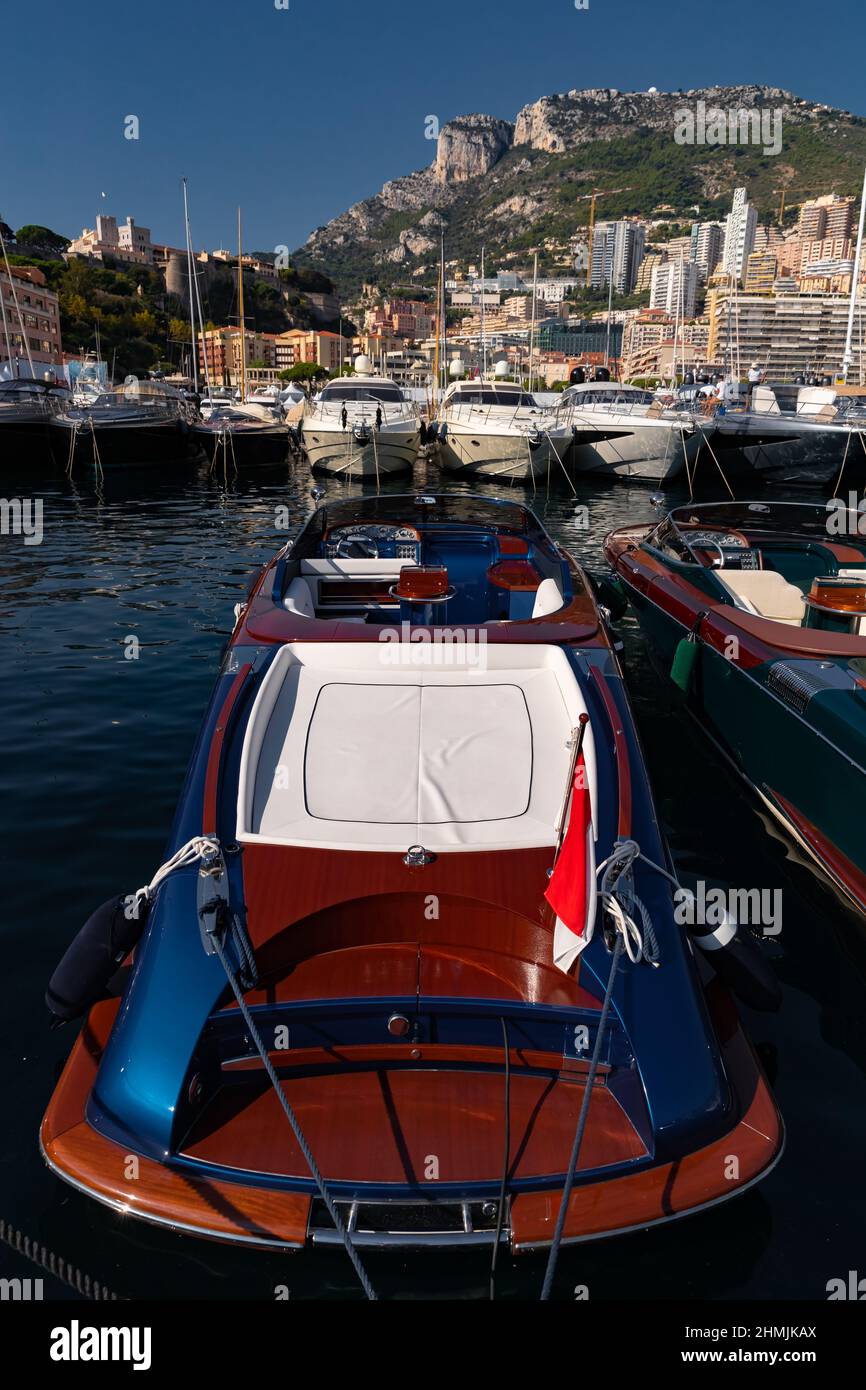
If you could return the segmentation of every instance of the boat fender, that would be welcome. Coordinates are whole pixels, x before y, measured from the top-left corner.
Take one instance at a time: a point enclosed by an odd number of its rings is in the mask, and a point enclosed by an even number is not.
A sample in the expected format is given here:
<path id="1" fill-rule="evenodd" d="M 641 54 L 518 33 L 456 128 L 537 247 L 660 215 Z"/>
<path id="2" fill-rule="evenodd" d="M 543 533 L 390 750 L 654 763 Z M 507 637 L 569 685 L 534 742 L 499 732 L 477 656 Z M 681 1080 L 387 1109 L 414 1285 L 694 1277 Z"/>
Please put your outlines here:
<path id="1" fill-rule="evenodd" d="M 588 572 L 593 590 L 598 600 L 609 612 L 613 621 L 617 621 L 625 615 L 628 605 L 628 599 L 618 575 L 599 575 L 592 572 Z"/>
<path id="2" fill-rule="evenodd" d="M 443 421 L 434 427 L 434 438 L 438 438 L 444 442 L 447 438 L 448 430 L 447 422 Z"/>
<path id="3" fill-rule="evenodd" d="M 670 675 L 672 682 L 687 696 L 690 692 L 698 653 L 699 629 L 703 619 L 707 616 L 706 611 L 700 611 L 688 636 L 680 640 L 677 646 L 671 668 Z"/>
<path id="4" fill-rule="evenodd" d="M 723 920 L 717 925 L 687 923 L 693 941 L 707 957 L 720 980 L 747 1006 L 760 1012 L 775 1012 L 780 1008 L 782 997 L 781 985 L 771 965 L 762 952 L 757 942 L 730 914 L 723 910 Z M 694 895 L 682 888 L 680 894 L 694 901 Z"/>
<path id="5" fill-rule="evenodd" d="M 422 447 L 426 446 L 428 439 L 428 428 L 423 419 L 420 423 L 419 442 Z"/>
<path id="6" fill-rule="evenodd" d="M 111 982 L 120 965 L 142 936 L 149 908 L 148 902 L 137 902 L 135 895 L 113 897 L 96 909 L 73 940 L 52 975 L 45 997 L 49 1010 L 59 1022 L 67 1022 L 84 1014 L 94 1003 L 112 996 Z"/>

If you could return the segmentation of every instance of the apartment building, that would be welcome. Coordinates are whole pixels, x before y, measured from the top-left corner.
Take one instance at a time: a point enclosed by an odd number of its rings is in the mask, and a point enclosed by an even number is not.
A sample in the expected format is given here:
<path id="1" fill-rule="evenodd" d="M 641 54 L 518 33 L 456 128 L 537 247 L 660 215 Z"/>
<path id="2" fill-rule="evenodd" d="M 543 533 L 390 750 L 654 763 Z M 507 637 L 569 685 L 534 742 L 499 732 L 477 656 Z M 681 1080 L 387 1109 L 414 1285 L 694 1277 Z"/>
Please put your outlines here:
<path id="1" fill-rule="evenodd" d="M 639 266 L 643 259 L 646 240 L 646 228 L 644 224 L 635 220 L 624 220 L 613 222 L 596 222 L 593 237 L 590 267 L 590 287 L 599 289 L 609 286 L 612 281 L 615 292 L 621 294 L 629 294 L 633 291 Z"/>
<path id="2" fill-rule="evenodd" d="M 726 219 L 725 230 L 725 245 L 722 267 L 724 273 L 741 283 L 743 278 L 747 261 L 753 249 L 757 222 L 757 213 L 753 205 L 749 204 L 746 188 L 737 188 L 734 194 L 732 210 Z"/>
<path id="3" fill-rule="evenodd" d="M 756 250 L 749 255 L 746 265 L 744 280 L 745 293 L 764 294 L 772 294 L 774 285 L 778 272 L 778 262 L 775 253 L 769 250 Z"/>
<path id="4" fill-rule="evenodd" d="M 681 257 L 662 264 L 654 270 L 651 281 L 650 308 L 677 315 L 685 319 L 693 318 L 695 313 L 699 273 L 697 264 Z"/>
<path id="5" fill-rule="evenodd" d="M 835 376 L 840 369 L 847 327 L 849 300 L 843 295 L 788 294 L 773 296 L 740 293 L 732 296 L 729 290 L 722 287 L 709 291 L 707 309 L 710 329 L 707 355 L 713 360 L 739 364 L 742 371 L 751 360 L 757 360 L 770 377 L 780 380 L 790 380 L 799 375 Z M 860 298 L 855 316 L 854 353 L 851 381 L 863 383 L 866 355 L 860 348 L 866 298 Z"/>
<path id="6" fill-rule="evenodd" d="M 0 268 L 0 377 L 7 375 L 29 374 L 29 361 L 32 360 L 35 374 L 42 375 L 42 369 L 62 364 L 63 360 L 58 296 L 50 289 L 44 273 L 36 267 L 15 265 L 10 267 L 11 274 Z"/>
<path id="7" fill-rule="evenodd" d="M 715 222 L 696 223 L 692 225 L 690 240 L 690 259 L 699 266 L 701 273 L 700 279 L 705 282 L 715 270 L 722 257 L 724 242 L 724 229 L 721 223 Z"/>
<path id="8" fill-rule="evenodd" d="M 822 240 L 826 237 L 852 237 L 856 212 L 854 199 L 850 197 L 842 197 L 834 193 L 810 200 L 801 205 L 797 225 L 797 233 L 803 241 L 812 242 Z"/>

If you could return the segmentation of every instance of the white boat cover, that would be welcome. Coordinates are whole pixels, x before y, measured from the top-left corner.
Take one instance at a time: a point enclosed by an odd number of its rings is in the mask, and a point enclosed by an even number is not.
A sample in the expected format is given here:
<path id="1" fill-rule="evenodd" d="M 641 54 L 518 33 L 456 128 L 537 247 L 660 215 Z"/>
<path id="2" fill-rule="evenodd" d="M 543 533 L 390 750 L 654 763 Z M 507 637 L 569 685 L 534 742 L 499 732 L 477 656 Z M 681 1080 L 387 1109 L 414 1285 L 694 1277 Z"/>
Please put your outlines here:
<path id="1" fill-rule="evenodd" d="M 417 843 L 434 852 L 514 849 L 555 844 L 570 763 L 569 736 L 585 706 L 578 681 L 564 653 L 557 647 L 540 645 L 398 643 L 295 643 L 281 648 L 259 691 L 247 728 L 239 773 L 238 840 L 300 846 L 402 853 Z M 592 804 L 596 802 L 596 763 L 591 727 L 583 743 Z"/>

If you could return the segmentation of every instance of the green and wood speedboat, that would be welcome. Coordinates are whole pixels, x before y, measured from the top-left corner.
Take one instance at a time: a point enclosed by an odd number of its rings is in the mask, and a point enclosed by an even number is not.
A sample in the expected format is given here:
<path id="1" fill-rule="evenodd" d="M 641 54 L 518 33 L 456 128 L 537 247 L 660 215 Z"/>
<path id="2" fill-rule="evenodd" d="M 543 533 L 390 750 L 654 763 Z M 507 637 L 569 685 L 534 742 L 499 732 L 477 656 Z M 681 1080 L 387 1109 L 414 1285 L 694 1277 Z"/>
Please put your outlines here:
<path id="1" fill-rule="evenodd" d="M 670 675 L 705 730 L 752 785 L 766 806 L 859 910 L 866 914 L 866 846 L 862 810 L 866 793 L 866 519 L 856 510 L 791 503 L 725 503 L 679 506 L 658 522 L 617 529 L 604 542 L 605 555 L 635 608 L 657 664 Z"/>

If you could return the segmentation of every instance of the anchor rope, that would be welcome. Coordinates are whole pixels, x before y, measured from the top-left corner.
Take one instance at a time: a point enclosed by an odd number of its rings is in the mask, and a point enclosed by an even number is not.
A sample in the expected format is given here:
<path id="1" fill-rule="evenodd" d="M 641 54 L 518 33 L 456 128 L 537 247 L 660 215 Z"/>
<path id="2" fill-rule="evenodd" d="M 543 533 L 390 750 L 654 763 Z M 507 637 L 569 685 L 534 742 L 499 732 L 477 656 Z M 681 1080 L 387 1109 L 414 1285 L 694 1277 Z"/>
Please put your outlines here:
<path id="1" fill-rule="evenodd" d="M 541 1293 L 541 1301 L 548 1301 L 551 1293 L 561 1246 L 565 1222 L 579 1156 L 586 1128 L 590 1102 L 600 1061 L 602 1043 L 611 1003 L 616 974 L 625 944 L 625 938 L 618 929 L 606 990 L 598 1024 L 594 1048 L 587 1076 L 567 1172 Z"/>

